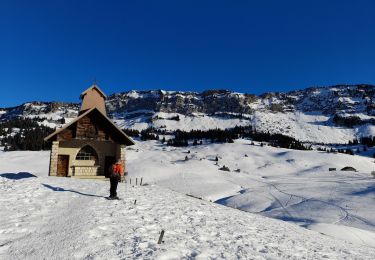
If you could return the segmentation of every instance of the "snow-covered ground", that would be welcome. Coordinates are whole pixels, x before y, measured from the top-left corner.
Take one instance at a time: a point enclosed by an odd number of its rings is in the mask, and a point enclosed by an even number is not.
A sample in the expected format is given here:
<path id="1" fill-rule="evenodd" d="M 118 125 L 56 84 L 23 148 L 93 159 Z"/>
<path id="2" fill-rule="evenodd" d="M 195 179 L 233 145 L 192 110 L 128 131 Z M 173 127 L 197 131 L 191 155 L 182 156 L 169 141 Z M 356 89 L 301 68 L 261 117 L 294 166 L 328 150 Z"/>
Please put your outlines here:
<path id="1" fill-rule="evenodd" d="M 328 154 L 324 152 L 290 150 L 265 146 L 263 147 L 250 145 L 250 141 L 242 140 L 236 140 L 234 144 L 216 144 L 185 148 L 164 147 L 152 142 L 139 142 L 128 151 L 129 165 L 129 178 L 142 177 L 149 183 L 153 183 L 173 190 L 220 203 L 234 208 L 296 223 L 305 227 L 350 241 L 375 247 L 375 209 L 368 205 L 373 205 L 375 201 L 375 180 L 370 174 L 375 168 L 375 164 L 371 158 L 341 154 Z M 339 170 L 346 166 L 352 166 L 359 172 L 348 172 Z M 225 164 L 232 172 L 226 172 L 218 169 Z M 328 228 L 324 232 L 318 224 L 325 224 Z M 329 171 L 329 168 L 336 168 L 338 171 Z M 219 159 L 217 166 L 215 161 L 217 155 Z M 184 161 L 187 155 L 189 161 Z"/>
<path id="2" fill-rule="evenodd" d="M 120 201 L 107 201 L 104 197 L 108 195 L 109 182 L 102 181 L 47 177 L 49 152 L 0 152 L 0 259 L 104 259 L 152 258 L 167 259 L 194 258 L 227 258 L 278 259 L 282 258 L 333 259 L 373 259 L 375 255 L 375 220 L 374 203 L 375 181 L 370 174 L 375 165 L 370 158 L 340 154 L 330 154 L 307 151 L 297 151 L 249 145 L 249 141 L 239 140 L 232 144 L 218 144 L 184 148 L 165 147 L 153 141 L 139 142 L 127 150 L 129 178 L 133 179 L 142 177 L 146 186 L 119 185 Z M 328 172 L 329 167 L 340 169 L 345 166 L 354 166 L 359 172 Z M 156 244 L 162 228 L 166 231 L 163 245 Z M 229 166 L 231 173 L 217 170 L 222 165 Z M 185 193 L 203 198 L 202 200 L 186 196 Z M 219 157 L 218 166 L 215 161 L 215 156 Z M 316 231 L 307 230 L 300 225 Z"/>

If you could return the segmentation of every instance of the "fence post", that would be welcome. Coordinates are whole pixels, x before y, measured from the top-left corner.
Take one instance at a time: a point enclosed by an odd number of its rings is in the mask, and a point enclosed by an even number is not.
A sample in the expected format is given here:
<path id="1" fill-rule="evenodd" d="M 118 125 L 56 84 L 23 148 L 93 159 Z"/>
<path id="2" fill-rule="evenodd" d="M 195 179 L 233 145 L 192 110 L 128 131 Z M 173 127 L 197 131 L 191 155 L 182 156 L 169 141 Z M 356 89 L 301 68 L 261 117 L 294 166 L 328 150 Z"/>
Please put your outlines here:
<path id="1" fill-rule="evenodd" d="M 142 177 L 140 182 L 140 186 L 142 186 L 143 177 Z"/>
<path id="2" fill-rule="evenodd" d="M 164 233 L 166 231 L 162 230 L 159 237 L 158 244 L 161 244 L 163 239 Z"/>
<path id="3" fill-rule="evenodd" d="M 136 178 L 136 187 L 138 184 L 138 178 Z"/>

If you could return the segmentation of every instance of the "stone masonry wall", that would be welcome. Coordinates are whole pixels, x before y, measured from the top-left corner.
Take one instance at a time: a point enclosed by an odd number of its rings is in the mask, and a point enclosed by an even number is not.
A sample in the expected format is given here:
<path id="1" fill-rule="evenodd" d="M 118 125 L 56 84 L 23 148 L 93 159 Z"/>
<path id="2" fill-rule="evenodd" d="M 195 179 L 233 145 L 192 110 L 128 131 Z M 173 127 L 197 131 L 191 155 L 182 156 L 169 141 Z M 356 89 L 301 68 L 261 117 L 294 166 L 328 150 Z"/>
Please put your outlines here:
<path id="1" fill-rule="evenodd" d="M 49 175 L 52 176 L 56 176 L 57 174 L 57 163 L 58 157 L 59 141 L 53 141 L 52 144 L 50 156 L 50 160 Z"/>

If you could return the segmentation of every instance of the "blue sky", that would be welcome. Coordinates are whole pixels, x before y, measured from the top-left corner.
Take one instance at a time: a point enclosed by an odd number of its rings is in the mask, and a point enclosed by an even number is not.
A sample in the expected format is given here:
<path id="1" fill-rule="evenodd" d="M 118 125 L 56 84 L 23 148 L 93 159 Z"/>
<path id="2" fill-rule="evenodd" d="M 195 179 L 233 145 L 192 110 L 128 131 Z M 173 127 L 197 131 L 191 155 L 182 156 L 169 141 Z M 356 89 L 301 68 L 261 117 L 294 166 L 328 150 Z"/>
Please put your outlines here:
<path id="1" fill-rule="evenodd" d="M 206 0 L 172 1 L 143 1 L 139 0 L 105 1 L 63 0 L 37 1 L 0 0 L 0 107 L 17 105 L 23 102 L 35 100 L 54 101 L 77 101 L 81 91 L 90 86 L 95 77 L 106 94 L 133 89 L 156 89 L 201 91 L 207 89 L 217 88 L 258 94 L 270 91 L 285 91 L 313 86 L 323 86 L 344 83 L 375 83 L 375 1 L 337 1 L 333 0 L 325 1 L 210 1 Z"/>

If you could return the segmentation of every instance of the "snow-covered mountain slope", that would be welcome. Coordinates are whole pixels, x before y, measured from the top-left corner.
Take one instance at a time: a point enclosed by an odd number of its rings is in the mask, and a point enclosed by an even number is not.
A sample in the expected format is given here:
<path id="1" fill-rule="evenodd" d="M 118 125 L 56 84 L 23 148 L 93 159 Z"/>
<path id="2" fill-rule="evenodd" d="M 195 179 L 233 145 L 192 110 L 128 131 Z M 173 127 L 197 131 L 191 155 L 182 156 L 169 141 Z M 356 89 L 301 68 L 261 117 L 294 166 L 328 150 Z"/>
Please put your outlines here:
<path id="1" fill-rule="evenodd" d="M 250 125 L 259 131 L 284 134 L 295 138 L 301 141 L 323 143 L 346 143 L 356 138 L 375 134 L 375 105 L 373 101 L 375 97 L 375 85 L 341 85 L 331 87 L 311 88 L 283 93 L 267 93 L 259 96 L 239 93 L 223 90 L 210 90 L 200 93 L 156 90 L 144 91 L 131 91 L 113 94 L 108 97 L 106 105 L 109 115 L 122 127 L 141 130 L 150 127 L 169 130 L 179 130 L 226 128 L 238 125 Z M 0 121 L 8 120 L 15 117 L 41 118 L 40 124 L 57 127 L 75 117 L 79 108 L 78 104 L 31 102 L 17 107 L 0 109 Z"/>
<path id="2" fill-rule="evenodd" d="M 283 113 L 279 112 L 275 113 L 259 112 L 254 113 L 252 125 L 254 125 L 257 131 L 262 132 L 278 133 L 286 135 L 305 142 L 326 143 L 347 143 L 352 140 L 357 139 L 363 136 L 370 136 L 375 129 L 375 126 L 369 125 L 369 124 L 358 126 L 354 126 L 353 128 L 336 126 L 331 122 L 330 116 L 322 114 L 318 112 L 301 112 L 297 111 L 295 112 L 285 112 Z"/>
<path id="3" fill-rule="evenodd" d="M 0 121 L 6 121 L 10 120 L 14 118 L 29 118 L 38 120 L 42 124 L 49 127 L 53 128 L 58 127 L 65 123 L 67 123 L 78 115 L 79 105 L 74 103 L 52 102 L 28 102 L 16 107 L 0 109 Z"/>
<path id="4" fill-rule="evenodd" d="M 48 152 L 9 152 L 0 154 L 0 197 L 1 205 L 0 218 L 0 259 L 126 259 L 135 258 L 158 259 L 206 259 L 210 258 L 229 259 L 237 258 L 252 259 L 374 259 L 375 249 L 368 246 L 354 244 L 305 229 L 293 224 L 241 211 L 206 201 L 195 199 L 156 185 L 134 186 L 119 184 L 119 194 L 124 200 L 116 201 L 108 201 L 103 198 L 108 192 L 109 182 L 51 177 L 47 177 L 48 159 Z M 179 157 L 179 152 L 143 151 L 151 142 L 141 144 L 138 151 L 130 151 L 129 163 L 131 176 L 143 174 L 144 178 L 167 181 L 172 172 L 169 168 L 184 163 L 180 162 L 171 163 L 169 153 Z M 203 187 L 200 182 L 206 183 L 213 175 L 210 168 L 205 178 L 205 172 L 200 173 L 202 180 L 194 182 L 197 190 Z M 199 170 L 198 160 L 193 159 L 188 161 L 184 168 L 188 170 Z M 141 172 L 146 168 L 136 169 L 137 156 L 147 158 L 140 166 L 149 165 L 149 171 Z M 164 243 L 158 245 L 159 232 L 165 229 Z M 165 164 L 166 174 L 159 168 L 152 170 L 160 162 Z M 223 172 L 221 182 L 234 180 Z M 218 147 L 213 146 L 213 150 L 207 149 L 208 154 L 215 150 L 220 153 Z M 151 152 L 162 154 L 161 158 L 151 156 Z M 186 186 L 190 186 L 189 175 L 184 180 Z M 250 152 L 256 162 L 256 151 Z M 280 154 L 276 158 L 282 159 L 285 155 Z M 215 180 L 211 184 L 217 188 Z M 200 176 L 197 171 L 194 176 Z M 201 155 L 198 150 L 196 155 Z"/>

